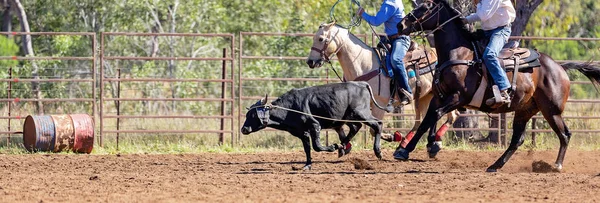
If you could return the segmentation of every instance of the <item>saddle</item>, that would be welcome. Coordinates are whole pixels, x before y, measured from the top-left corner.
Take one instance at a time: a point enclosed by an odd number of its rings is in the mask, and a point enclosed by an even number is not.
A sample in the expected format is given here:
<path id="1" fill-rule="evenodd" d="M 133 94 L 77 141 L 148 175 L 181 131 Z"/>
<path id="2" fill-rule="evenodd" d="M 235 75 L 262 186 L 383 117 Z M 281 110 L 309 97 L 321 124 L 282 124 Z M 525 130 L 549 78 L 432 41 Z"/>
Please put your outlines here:
<path id="1" fill-rule="evenodd" d="M 540 67 L 541 65 L 539 58 L 540 54 L 535 50 L 527 48 L 519 48 L 517 42 L 512 41 L 512 42 L 507 43 L 497 56 L 498 60 L 502 68 L 507 72 L 513 72 L 512 78 L 509 78 L 513 90 L 516 89 L 517 76 L 519 72 L 531 72 L 533 68 Z M 478 108 L 482 103 L 485 91 L 488 86 L 493 87 L 494 85 L 493 80 L 489 79 L 491 77 L 484 64 L 481 67 L 484 73 L 479 86 L 471 102 L 467 106 Z M 499 98 L 499 91 L 493 91 L 494 97 Z"/>
<path id="2" fill-rule="evenodd" d="M 437 55 L 434 48 L 430 48 L 422 49 L 415 41 L 411 41 L 408 51 L 403 60 L 407 70 L 412 70 L 418 71 L 419 75 L 431 72 L 435 69 L 435 65 L 437 62 Z M 383 72 L 387 74 L 385 76 L 393 78 L 393 73 L 391 67 L 387 67 L 386 56 L 388 54 L 383 46 L 386 46 L 387 50 L 391 50 L 391 45 L 384 40 L 386 38 L 380 38 L 383 40 L 378 45 L 378 46 L 373 48 L 377 54 L 378 58 L 380 62 L 380 67 Z"/>
<path id="3" fill-rule="evenodd" d="M 539 59 L 539 53 L 535 50 L 527 48 L 522 48 L 516 47 L 518 48 L 503 48 L 499 54 L 498 57 L 501 66 L 507 71 L 514 71 L 516 65 L 520 71 L 525 71 L 524 68 L 533 68 L 541 66 Z"/>

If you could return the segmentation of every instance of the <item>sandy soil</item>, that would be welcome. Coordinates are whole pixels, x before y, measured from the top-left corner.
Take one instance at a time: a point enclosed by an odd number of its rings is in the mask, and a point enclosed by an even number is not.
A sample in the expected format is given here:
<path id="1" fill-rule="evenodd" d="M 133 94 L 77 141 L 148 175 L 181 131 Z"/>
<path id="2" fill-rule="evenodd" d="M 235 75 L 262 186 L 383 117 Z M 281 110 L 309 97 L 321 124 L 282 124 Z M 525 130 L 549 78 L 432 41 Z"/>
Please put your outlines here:
<path id="1" fill-rule="evenodd" d="M 554 202 L 600 202 L 600 151 L 568 151 L 563 171 L 558 173 L 547 170 L 546 163 L 554 163 L 557 150 L 531 152 L 520 150 L 502 170 L 496 173 L 484 173 L 485 168 L 503 152 L 483 152 L 441 151 L 437 160 L 428 159 L 424 151 L 413 152 L 411 161 L 399 162 L 392 159 L 392 151 L 384 151 L 384 160 L 378 161 L 371 151 L 356 151 L 338 160 L 337 153 L 313 153 L 315 163 L 311 171 L 299 171 L 292 169 L 303 167 L 304 152 L 241 154 L 130 155 L 84 155 L 68 154 L 46 155 L 0 155 L 0 202 L 188 202 L 192 201 L 247 202 L 397 202 L 401 201 L 418 202 L 511 202 L 533 201 Z"/>

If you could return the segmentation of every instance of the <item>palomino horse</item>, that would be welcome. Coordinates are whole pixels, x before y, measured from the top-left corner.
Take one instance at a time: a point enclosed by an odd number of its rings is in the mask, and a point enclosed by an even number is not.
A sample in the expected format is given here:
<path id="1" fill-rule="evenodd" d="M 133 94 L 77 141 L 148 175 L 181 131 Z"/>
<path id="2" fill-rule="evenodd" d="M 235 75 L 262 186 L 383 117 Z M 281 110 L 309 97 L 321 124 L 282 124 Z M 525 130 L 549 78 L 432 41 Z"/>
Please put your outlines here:
<path id="1" fill-rule="evenodd" d="M 560 148 L 555 165 L 558 170 L 562 169 L 562 165 L 571 134 L 563 119 L 562 114 L 569 95 L 570 83 L 566 70 L 577 70 L 587 76 L 594 84 L 598 85 L 600 81 L 600 69 L 588 63 L 568 64 L 560 65 L 547 55 L 536 51 L 522 48 L 506 50 L 499 53 L 500 62 L 505 64 L 507 69 L 518 70 L 517 77 L 513 77 L 513 71 L 508 73 L 508 78 L 512 80 L 514 89 L 511 103 L 495 107 L 482 101 L 493 96 L 492 91 L 488 88 L 477 88 L 487 84 L 487 75 L 480 59 L 481 50 L 475 35 L 465 28 L 465 24 L 459 19 L 460 13 L 453 9 L 446 0 L 434 0 L 423 3 L 405 17 L 398 25 L 401 34 L 407 35 L 413 32 L 429 30 L 433 32 L 436 44 L 436 49 L 439 59 L 434 87 L 435 96 L 431 101 L 429 108 L 421 125 L 416 132 L 415 136 L 405 148 L 399 147 L 393 155 L 398 159 L 408 159 L 409 152 L 413 151 L 420 137 L 445 114 L 458 108 L 465 107 L 492 113 L 514 112 L 513 135 L 509 147 L 500 158 L 487 169 L 488 172 L 494 172 L 503 167 L 513 154 L 524 141 L 525 130 L 527 122 L 540 111 L 560 140 Z M 520 61 L 517 54 L 523 52 L 530 60 Z M 430 136 L 428 142 L 434 141 Z M 502 58 L 511 58 L 503 61 Z"/>
<path id="2" fill-rule="evenodd" d="M 367 81 L 373 88 L 376 93 L 376 98 L 379 103 L 386 103 L 390 100 L 391 94 L 390 88 L 391 78 L 381 75 L 379 57 L 373 48 L 362 41 L 346 29 L 339 26 L 334 23 L 321 24 L 313 39 L 313 45 L 309 56 L 307 62 L 310 68 L 320 67 L 326 62 L 335 54 L 338 58 L 343 71 L 344 80 L 353 81 L 357 79 Z M 420 87 L 417 91 L 416 84 L 417 80 L 414 76 L 408 80 L 413 92 L 420 91 L 419 98 L 415 98 L 415 106 L 417 118 L 427 112 L 427 107 L 433 96 L 432 91 L 432 84 L 433 74 L 420 74 Z M 448 128 L 456 119 L 458 115 L 458 111 L 454 111 L 448 114 L 447 120 L 437 133 L 438 140 L 432 144 L 427 146 L 431 157 L 434 157 L 437 152 L 441 149 L 441 142 L 440 137 L 445 133 Z M 420 120 L 418 118 L 415 122 L 413 127 L 404 140 L 403 145 L 407 144 L 414 134 L 419 124 Z M 386 111 L 376 108 L 372 108 L 373 115 L 382 121 Z M 414 69 L 409 64 L 413 63 L 412 59 L 417 58 L 409 51 L 405 58 L 405 64 L 407 64 L 407 69 Z M 401 138 L 386 135 L 383 139 L 387 141 L 400 141 Z M 430 133 L 433 135 L 436 126 L 432 126 Z"/>

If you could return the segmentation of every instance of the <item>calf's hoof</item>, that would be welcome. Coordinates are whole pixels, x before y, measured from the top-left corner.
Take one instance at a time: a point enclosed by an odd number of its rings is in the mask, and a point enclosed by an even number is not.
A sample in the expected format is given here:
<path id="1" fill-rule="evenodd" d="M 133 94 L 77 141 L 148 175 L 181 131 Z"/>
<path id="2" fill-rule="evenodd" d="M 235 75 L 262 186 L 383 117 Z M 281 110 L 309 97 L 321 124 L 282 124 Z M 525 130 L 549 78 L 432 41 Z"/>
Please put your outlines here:
<path id="1" fill-rule="evenodd" d="M 379 149 L 374 149 L 374 152 L 377 158 L 380 160 L 382 159 L 381 150 Z"/>
<path id="2" fill-rule="evenodd" d="M 442 142 L 440 141 L 435 141 L 432 146 L 427 147 L 427 151 L 429 155 L 429 158 L 435 158 L 437 154 L 442 148 Z"/>
<path id="3" fill-rule="evenodd" d="M 488 168 L 487 167 L 486 172 L 493 173 L 497 172 L 497 169 L 495 168 Z"/>
<path id="4" fill-rule="evenodd" d="M 401 147 L 398 147 L 394 153 L 394 155 L 393 153 L 394 159 L 401 161 L 405 161 L 409 159 L 409 151 Z"/>
<path id="5" fill-rule="evenodd" d="M 307 170 L 311 170 L 312 169 L 312 165 L 310 164 L 308 164 L 304 166 L 302 170 L 306 171 Z"/>

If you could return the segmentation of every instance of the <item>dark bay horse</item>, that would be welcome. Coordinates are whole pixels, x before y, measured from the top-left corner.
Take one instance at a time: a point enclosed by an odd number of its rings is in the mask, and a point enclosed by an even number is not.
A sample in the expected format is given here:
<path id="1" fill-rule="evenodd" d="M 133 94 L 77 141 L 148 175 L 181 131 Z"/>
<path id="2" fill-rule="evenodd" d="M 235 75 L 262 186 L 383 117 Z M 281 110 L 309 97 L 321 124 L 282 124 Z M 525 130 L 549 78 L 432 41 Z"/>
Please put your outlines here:
<path id="1" fill-rule="evenodd" d="M 434 86 L 435 97 L 432 99 L 425 117 L 418 129 L 415 136 L 405 148 L 398 147 L 394 155 L 396 159 L 405 160 L 414 149 L 421 136 L 445 114 L 458 108 L 465 107 L 492 113 L 514 112 L 513 133 L 509 147 L 497 161 L 487 168 L 487 172 L 494 172 L 503 167 L 524 140 L 526 124 L 536 114 L 540 111 L 560 140 L 560 147 L 555 165 L 556 169 L 562 169 L 562 165 L 571 134 L 562 116 L 570 91 L 570 81 L 565 70 L 578 70 L 591 80 L 597 87 L 600 83 L 600 68 L 595 67 L 588 63 L 572 63 L 560 65 L 550 57 L 539 52 L 539 66 L 519 71 L 516 78 L 516 85 L 510 105 L 506 104 L 496 107 L 492 107 L 484 102 L 477 107 L 470 106 L 485 73 L 481 67 L 481 61 L 477 60 L 482 53 L 478 51 L 478 41 L 474 34 L 468 30 L 460 19 L 460 13 L 451 7 L 447 0 L 431 0 L 423 3 L 417 7 L 397 25 L 401 33 L 407 35 L 414 32 L 433 31 L 439 61 L 436 70 L 437 74 Z M 483 100 L 493 97 L 492 89 L 484 89 Z M 508 72 L 508 78 L 513 79 L 513 72 Z M 431 135 L 428 139 L 428 143 L 434 142 Z"/>

